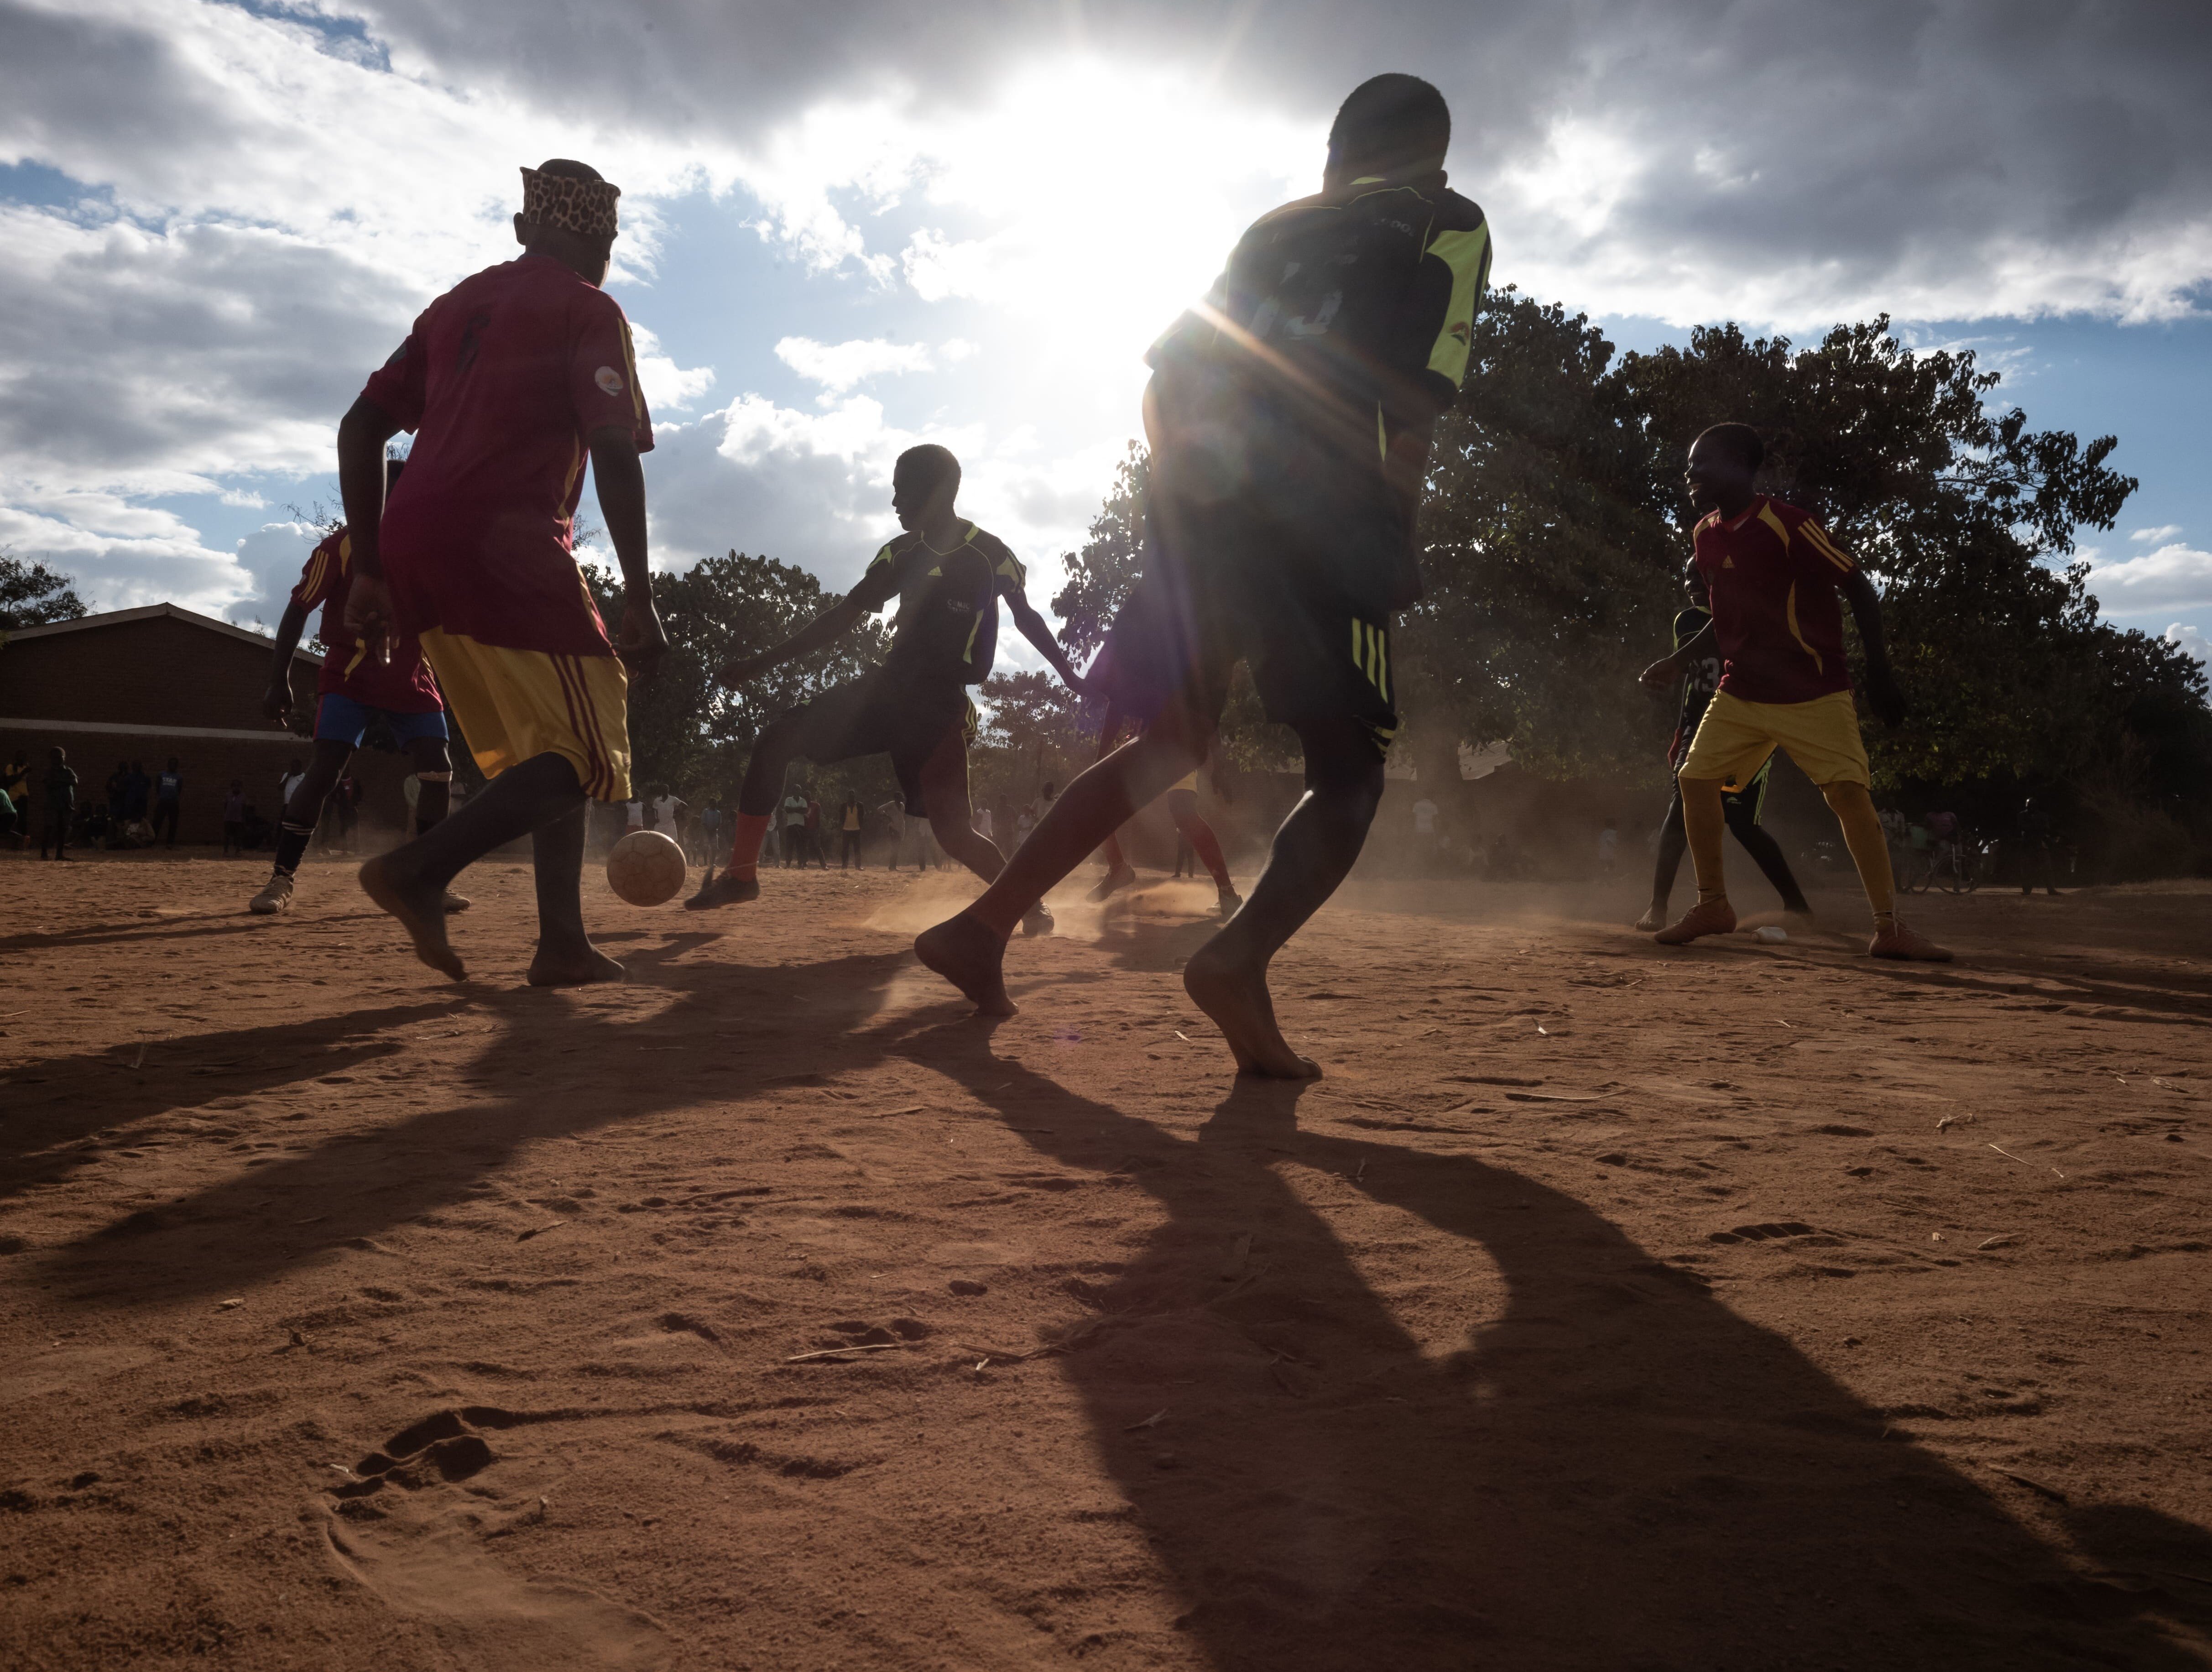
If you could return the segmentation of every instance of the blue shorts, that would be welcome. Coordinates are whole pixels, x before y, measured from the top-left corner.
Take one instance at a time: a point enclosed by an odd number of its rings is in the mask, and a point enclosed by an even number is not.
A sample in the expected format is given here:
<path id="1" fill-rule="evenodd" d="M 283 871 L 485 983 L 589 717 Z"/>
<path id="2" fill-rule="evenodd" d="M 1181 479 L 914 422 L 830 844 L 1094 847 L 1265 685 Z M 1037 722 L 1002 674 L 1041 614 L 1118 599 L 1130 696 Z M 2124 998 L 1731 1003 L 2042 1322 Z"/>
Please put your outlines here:
<path id="1" fill-rule="evenodd" d="M 422 739 L 447 739 L 449 734 L 443 709 L 404 714 L 371 708 L 343 693 L 322 693 L 319 697 L 314 739 L 337 740 L 357 748 L 368 727 L 379 719 L 387 724 L 403 744 Z"/>

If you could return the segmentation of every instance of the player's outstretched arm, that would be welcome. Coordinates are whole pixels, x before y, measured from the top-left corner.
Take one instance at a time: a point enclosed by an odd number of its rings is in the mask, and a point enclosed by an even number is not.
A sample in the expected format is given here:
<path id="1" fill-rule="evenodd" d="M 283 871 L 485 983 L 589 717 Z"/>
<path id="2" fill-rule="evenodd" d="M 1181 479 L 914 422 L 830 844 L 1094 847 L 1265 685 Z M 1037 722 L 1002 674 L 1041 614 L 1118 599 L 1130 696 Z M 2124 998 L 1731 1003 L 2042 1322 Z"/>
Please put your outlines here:
<path id="1" fill-rule="evenodd" d="M 635 678 L 650 678 L 668 644 L 653 599 L 647 544 L 646 492 L 641 465 L 632 430 L 620 426 L 605 426 L 593 432 L 588 441 L 599 508 L 623 579 L 623 607 L 616 640 L 617 652 Z"/>
<path id="2" fill-rule="evenodd" d="M 380 560 L 380 526 L 386 492 L 386 447 L 401 426 L 365 396 L 358 398 L 340 423 L 337 442 L 341 496 L 350 542 L 352 576 L 345 614 L 345 626 L 361 638 L 380 661 L 389 662 L 393 633 L 392 604 Z"/>
<path id="3" fill-rule="evenodd" d="M 1881 616 L 1879 595 L 1871 579 L 1861 569 L 1854 567 L 1838 583 L 1850 607 L 1866 657 L 1866 688 L 1869 704 L 1886 726 L 1894 727 L 1903 724 L 1906 708 L 1887 657 Z"/>
<path id="4" fill-rule="evenodd" d="M 267 719 L 287 723 L 294 700 L 291 681 L 292 662 L 310 610 L 295 599 L 288 603 L 276 633 L 270 682 L 262 701 L 262 711 Z"/>
<path id="5" fill-rule="evenodd" d="M 1089 688 L 1084 678 L 1077 673 L 1048 623 L 1028 600 L 1024 589 L 1002 582 L 1004 594 L 1016 623 L 1024 637 L 1042 654 L 1069 688 L 1080 695 L 1089 695 Z"/>
<path id="6" fill-rule="evenodd" d="M 1650 691 L 1664 696 L 1683 678 L 1684 671 L 1713 653 L 1717 637 L 1713 623 L 1710 622 L 1672 654 L 1649 666 L 1640 676 L 1640 681 Z"/>
<path id="7" fill-rule="evenodd" d="M 835 641 L 850 630 L 864 615 L 881 607 L 881 599 L 871 604 L 863 594 L 867 584 L 864 584 L 778 646 L 723 666 L 714 672 L 715 682 L 729 688 L 745 684 L 790 661 L 802 658 Z"/>

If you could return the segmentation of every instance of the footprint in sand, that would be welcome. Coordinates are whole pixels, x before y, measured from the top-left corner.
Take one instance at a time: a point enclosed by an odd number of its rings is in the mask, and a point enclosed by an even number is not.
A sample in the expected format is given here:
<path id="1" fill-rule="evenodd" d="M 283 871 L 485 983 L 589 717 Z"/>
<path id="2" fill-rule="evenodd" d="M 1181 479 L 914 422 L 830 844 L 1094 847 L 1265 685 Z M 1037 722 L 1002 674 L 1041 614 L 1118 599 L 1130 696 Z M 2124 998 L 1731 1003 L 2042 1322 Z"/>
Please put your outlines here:
<path id="1" fill-rule="evenodd" d="M 517 1578 L 505 1571 L 483 1547 L 483 1540 L 527 1523 L 543 1507 L 488 1517 L 481 1486 L 465 1492 L 457 1483 L 480 1476 L 498 1460 L 479 1428 L 503 1429 L 533 1420 L 523 1414 L 471 1406 L 438 1413 L 394 1436 L 355 1467 L 356 1478 L 332 1490 L 338 1501 L 325 1524 L 330 1546 L 339 1567 L 397 1612 L 422 1620 L 464 1664 L 489 1672 L 652 1672 L 673 1663 L 674 1646 L 658 1622 L 582 1586 L 555 1580 Z"/>
<path id="2" fill-rule="evenodd" d="M 1716 1243 L 1765 1241 L 1814 1234 L 1814 1227 L 1802 1222 L 1790 1221 L 1744 1225 L 1710 1234 L 1708 1240 Z"/>

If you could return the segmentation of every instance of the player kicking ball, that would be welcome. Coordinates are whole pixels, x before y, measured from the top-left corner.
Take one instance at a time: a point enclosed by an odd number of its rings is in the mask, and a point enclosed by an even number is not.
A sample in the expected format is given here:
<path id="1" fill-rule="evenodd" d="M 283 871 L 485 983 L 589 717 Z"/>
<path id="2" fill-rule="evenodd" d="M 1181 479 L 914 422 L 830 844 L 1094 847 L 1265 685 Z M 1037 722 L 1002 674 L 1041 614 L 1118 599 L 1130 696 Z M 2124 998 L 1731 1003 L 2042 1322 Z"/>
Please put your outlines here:
<path id="1" fill-rule="evenodd" d="M 1002 966 L 1013 924 L 1133 813 L 1200 765 L 1212 745 L 1237 663 L 1246 663 L 1268 718 L 1298 734 L 1306 783 L 1245 903 L 1187 963 L 1185 989 L 1222 1031 L 1242 1073 L 1304 1079 L 1321 1072 L 1284 1039 L 1266 980 L 1270 959 L 1334 891 L 1358 858 L 1384 789 L 1384 761 L 1397 727 L 1389 656 L 1391 617 L 1421 594 L 1413 532 L 1436 417 L 1455 397 L 1469 362 L 1474 309 L 1489 269 L 1490 238 L 1481 210 L 1445 184 L 1450 114 L 1437 89 L 1413 76 L 1385 75 L 1356 88 L 1336 114 L 1320 193 L 1275 209 L 1245 232 L 1213 294 L 1154 344 L 1143 413 L 1153 463 L 1146 509 L 1152 558 L 1113 625 L 1115 698 L 1144 733 L 1079 775 L 981 900 L 916 939 L 919 958 L 991 1015 L 1012 1014 Z"/>
<path id="2" fill-rule="evenodd" d="M 1838 820 L 1873 909 L 1875 933 L 1868 950 L 1875 958 L 1948 962 L 1953 955 L 1898 920 L 1887 839 L 1870 795 L 1869 775 L 1844 657 L 1840 599 L 1848 598 L 1866 655 L 1869 702 L 1887 726 L 1901 724 L 1905 708 L 1887 659 L 1877 593 L 1870 580 L 1808 514 L 1753 490 L 1765 449 L 1758 432 L 1741 423 L 1720 423 L 1700 434 L 1689 452 L 1686 478 L 1692 507 L 1705 514 L 1694 530 L 1694 562 L 1708 589 L 1712 621 L 1671 656 L 1654 664 L 1641 676 L 1646 686 L 1664 690 L 1708 654 L 1720 657 L 1723 675 L 1678 770 L 1679 796 L 1698 892 L 1697 904 L 1655 938 L 1671 945 L 1736 928 L 1723 874 L 1723 785 L 1748 783 L 1780 746 L 1818 787 Z"/>
<path id="3" fill-rule="evenodd" d="M 539 939 L 527 977 L 532 986 L 572 986 L 623 978 L 623 966 L 592 945 L 581 918 L 580 885 L 588 800 L 626 801 L 629 793 L 624 660 L 648 673 L 667 642 L 651 599 L 642 453 L 653 441 L 623 309 L 600 289 L 611 264 L 620 191 L 585 164 L 558 159 L 523 173 L 523 206 L 514 222 L 522 256 L 468 277 L 428 306 L 340 423 L 338 459 L 355 569 L 344 624 L 382 654 L 415 635 L 489 786 L 416 840 L 361 867 L 362 889 L 405 927 L 422 961 L 459 981 L 466 972 L 446 933 L 446 885 L 471 862 L 526 835 L 532 839 Z M 625 586 L 618 641 L 611 642 L 570 550 L 586 458 Z M 416 433 L 405 475 L 386 502 L 386 443 L 401 428 Z"/>
<path id="4" fill-rule="evenodd" d="M 1024 568 L 1006 544 L 957 514 L 961 466 L 948 448 L 928 443 L 902 453 L 893 469 L 893 510 L 904 532 L 881 549 L 852 593 L 778 648 L 721 668 L 717 681 L 735 687 L 831 643 L 896 598 L 900 603 L 891 647 L 883 665 L 782 714 L 761 734 L 742 780 L 729 866 L 685 903 L 696 911 L 758 898 L 758 859 L 792 761 L 802 758 L 821 764 L 873 754 L 889 754 L 909 817 L 925 817 L 944 849 L 988 884 L 1006 864 L 996 844 L 973 828 L 967 748 L 976 719 L 968 689 L 988 678 L 995 655 L 999 599 L 1005 598 L 1021 631 L 1073 689 L 1085 689 L 1048 626 L 1025 598 Z M 1032 934 L 1050 932 L 1052 918 L 1033 902 L 1024 925 Z"/>
<path id="5" fill-rule="evenodd" d="M 295 651 L 308 616 L 319 605 L 323 611 L 319 636 L 326 649 L 318 681 L 313 757 L 282 812 L 274 867 L 269 882 L 248 903 L 255 915 L 277 915 L 289 908 L 295 895 L 295 874 L 328 797 L 371 724 L 381 721 L 395 734 L 413 763 L 420 787 L 413 836 L 437 825 L 447 812 L 452 769 L 443 702 L 416 639 L 403 634 L 390 648 L 390 660 L 371 654 L 369 646 L 343 625 L 354 560 L 351 538 L 342 524 L 313 549 L 277 629 L 270 684 L 261 706 L 266 718 L 289 723 L 295 702 L 290 678 Z M 466 909 L 471 902 L 448 890 L 444 902 L 447 913 Z M 395 460 L 387 465 L 387 483 L 398 480 L 404 465 Z"/>

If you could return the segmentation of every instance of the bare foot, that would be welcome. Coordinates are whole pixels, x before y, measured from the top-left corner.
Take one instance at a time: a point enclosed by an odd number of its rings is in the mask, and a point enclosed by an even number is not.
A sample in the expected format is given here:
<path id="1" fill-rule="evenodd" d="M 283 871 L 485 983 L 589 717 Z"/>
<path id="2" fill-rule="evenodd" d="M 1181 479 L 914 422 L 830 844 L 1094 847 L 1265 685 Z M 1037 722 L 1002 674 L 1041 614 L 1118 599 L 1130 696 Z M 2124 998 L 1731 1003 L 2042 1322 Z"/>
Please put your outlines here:
<path id="1" fill-rule="evenodd" d="M 1018 1010 L 1006 991 L 1003 978 L 1004 942 L 982 922 L 964 911 L 919 935 L 915 943 L 915 953 L 923 964 L 953 984 L 976 1005 L 981 1014 L 1007 1018 Z"/>
<path id="2" fill-rule="evenodd" d="M 580 948 L 551 949 L 541 944 L 526 976 L 527 983 L 535 987 L 576 987 L 605 982 L 619 982 L 626 978 L 626 967 L 586 941 Z"/>
<path id="3" fill-rule="evenodd" d="M 457 981 L 466 980 L 465 966 L 450 945 L 446 931 L 443 888 L 400 876 L 386 855 L 366 861 L 357 872 L 360 884 L 373 902 L 398 919 L 410 933 L 416 956 L 422 963 Z"/>
<path id="4" fill-rule="evenodd" d="M 1088 894 L 1086 898 L 1092 903 L 1103 903 L 1115 892 L 1138 880 L 1133 868 L 1125 866 L 1112 869 Z"/>
<path id="5" fill-rule="evenodd" d="M 757 878 L 742 878 L 731 871 L 724 871 L 718 879 L 710 873 L 708 879 L 696 894 L 685 902 L 686 909 L 697 910 L 710 909 L 726 904 L 747 903 L 759 898 L 760 887 Z"/>
<path id="6" fill-rule="evenodd" d="M 1632 927 L 1636 932 L 1654 933 L 1666 926 L 1666 909 L 1663 903 L 1655 902 Z"/>
<path id="7" fill-rule="evenodd" d="M 1184 971 L 1184 985 L 1191 999 L 1221 1029 L 1236 1060 L 1238 1073 L 1288 1079 L 1320 1079 L 1320 1066 L 1292 1051 L 1282 1036 L 1275 1018 L 1263 971 L 1234 962 L 1211 942 L 1192 957 Z"/>
<path id="8" fill-rule="evenodd" d="M 1738 922 L 1731 904 L 1724 898 L 1695 903 L 1679 921 L 1659 932 L 1655 938 L 1661 944 L 1680 945 L 1707 935 L 1733 933 Z"/>

